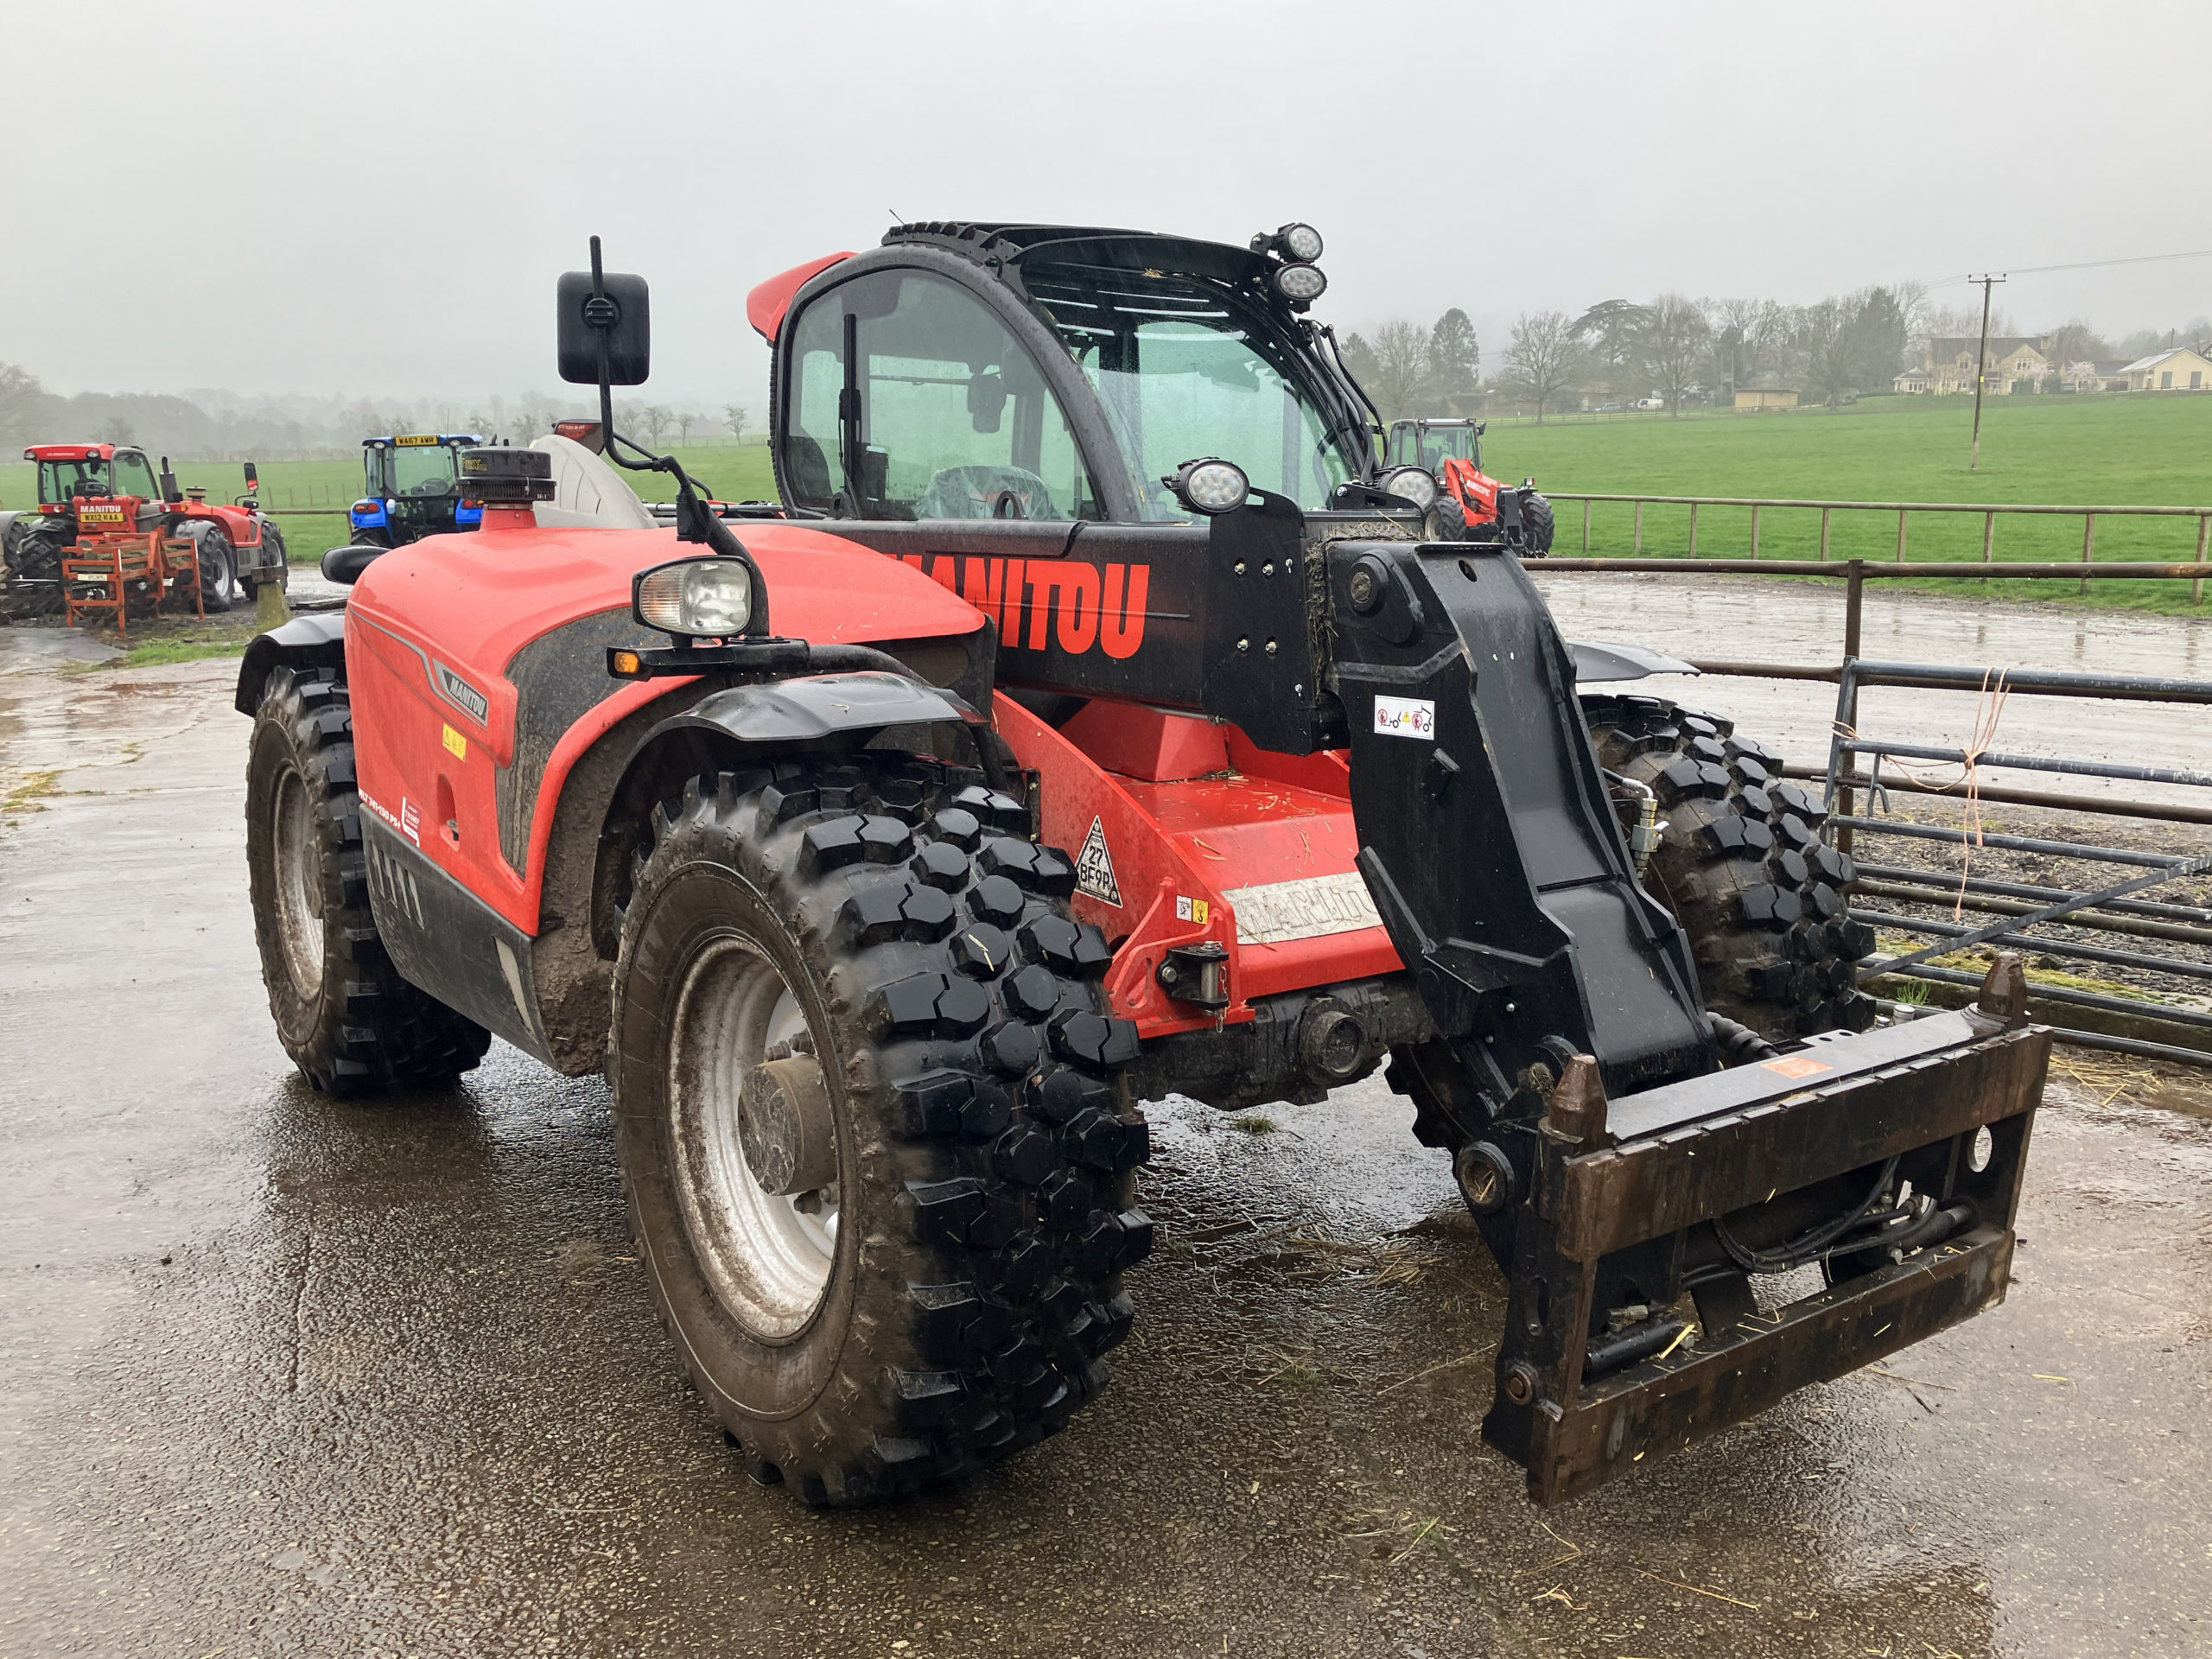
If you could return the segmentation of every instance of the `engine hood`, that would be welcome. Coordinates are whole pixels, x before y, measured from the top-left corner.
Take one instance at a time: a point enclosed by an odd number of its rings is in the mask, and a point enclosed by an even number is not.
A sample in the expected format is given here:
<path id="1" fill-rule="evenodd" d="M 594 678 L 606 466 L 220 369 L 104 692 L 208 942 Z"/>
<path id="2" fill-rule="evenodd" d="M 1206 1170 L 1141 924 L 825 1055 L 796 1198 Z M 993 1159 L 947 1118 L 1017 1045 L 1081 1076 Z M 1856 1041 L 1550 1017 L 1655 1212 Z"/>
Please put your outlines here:
<path id="1" fill-rule="evenodd" d="M 354 588 L 352 610 L 438 647 L 451 659 L 499 674 L 530 641 L 580 618 L 630 607 L 632 578 L 642 569 L 705 550 L 679 543 L 671 530 L 532 529 L 433 537 L 385 554 L 369 564 Z M 740 537 L 761 569 L 769 598 L 771 626 L 779 635 L 819 643 L 868 644 L 965 635 L 982 626 L 982 613 L 912 567 L 834 536 L 795 524 L 763 521 L 743 526 Z"/>

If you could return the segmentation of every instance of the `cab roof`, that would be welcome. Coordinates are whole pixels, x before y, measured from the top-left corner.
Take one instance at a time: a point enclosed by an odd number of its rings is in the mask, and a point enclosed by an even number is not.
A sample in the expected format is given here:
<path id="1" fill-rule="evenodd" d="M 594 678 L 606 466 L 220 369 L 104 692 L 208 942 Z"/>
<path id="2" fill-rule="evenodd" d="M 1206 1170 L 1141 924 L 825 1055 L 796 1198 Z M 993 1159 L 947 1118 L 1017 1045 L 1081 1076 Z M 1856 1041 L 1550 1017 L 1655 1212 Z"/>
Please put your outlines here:
<path id="1" fill-rule="evenodd" d="M 414 447 L 427 447 L 459 444 L 480 447 L 486 442 L 481 435 L 461 433 L 458 434 L 404 434 L 368 437 L 362 440 L 363 448 Z"/>
<path id="2" fill-rule="evenodd" d="M 86 442 L 72 444 L 54 444 L 27 447 L 22 453 L 25 461 L 55 461 L 96 460 L 111 461 L 118 452 L 143 454 L 144 451 L 137 445 L 118 445 L 109 442 Z"/>
<path id="3" fill-rule="evenodd" d="M 1021 265 L 1049 253 L 1051 263 L 1083 264 L 1133 270 L 1167 269 L 1238 283 L 1265 279 L 1270 263 L 1252 248 L 1122 228 L 979 221 L 918 221 L 895 226 L 882 237 L 881 246 L 919 245 L 938 248 L 968 257 L 1020 288 Z M 848 251 L 824 256 L 772 277 L 750 290 L 747 304 L 747 321 L 763 337 L 773 342 L 797 290 L 821 272 L 855 256 Z"/>

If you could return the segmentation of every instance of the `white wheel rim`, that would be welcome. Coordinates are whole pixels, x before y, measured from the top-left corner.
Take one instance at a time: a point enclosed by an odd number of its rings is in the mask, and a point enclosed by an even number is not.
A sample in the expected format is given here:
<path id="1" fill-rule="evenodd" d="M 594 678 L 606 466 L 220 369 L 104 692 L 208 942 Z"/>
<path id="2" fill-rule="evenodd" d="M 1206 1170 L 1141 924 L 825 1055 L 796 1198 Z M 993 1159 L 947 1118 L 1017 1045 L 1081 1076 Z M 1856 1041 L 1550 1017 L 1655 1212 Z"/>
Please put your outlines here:
<path id="1" fill-rule="evenodd" d="M 287 766 L 279 779 L 270 810 L 270 830 L 274 857 L 277 928 L 287 965 L 302 997 L 312 997 L 321 981 L 325 940 L 313 815 L 303 779 L 296 770 Z"/>
<path id="2" fill-rule="evenodd" d="M 679 992 L 669 1051 L 668 1088 L 677 1201 L 697 1261 L 722 1307 L 754 1334 L 770 1340 L 789 1339 L 805 1327 L 825 1297 L 834 1265 L 839 1215 L 837 1185 L 796 1197 L 763 1192 L 746 1161 L 738 1131 L 738 1104 L 745 1081 L 772 1046 L 805 1037 L 810 1030 L 798 1001 L 775 964 L 751 941 L 727 936 L 710 944 L 690 963 Z"/>

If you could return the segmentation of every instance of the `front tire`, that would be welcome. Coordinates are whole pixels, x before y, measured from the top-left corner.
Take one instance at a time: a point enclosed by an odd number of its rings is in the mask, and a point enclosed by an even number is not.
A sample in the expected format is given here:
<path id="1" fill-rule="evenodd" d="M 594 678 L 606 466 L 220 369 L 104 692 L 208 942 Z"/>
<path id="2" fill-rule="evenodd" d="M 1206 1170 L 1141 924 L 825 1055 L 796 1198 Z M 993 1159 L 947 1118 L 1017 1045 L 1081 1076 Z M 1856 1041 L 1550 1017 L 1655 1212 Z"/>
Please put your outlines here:
<path id="1" fill-rule="evenodd" d="M 1584 714 L 1603 766 L 1654 789 L 1667 830 L 1651 860 L 1646 885 L 1688 935 L 1707 1008 L 1779 1043 L 1836 1028 L 1866 1029 L 1878 1013 L 1872 999 L 1856 988 L 1856 965 L 1875 945 L 1872 928 L 1849 918 L 1846 894 L 1856 874 L 1851 859 L 1820 840 L 1826 813 L 1810 791 L 1781 778 L 1781 760 L 1764 746 L 1737 735 L 1732 722 L 1652 697 L 1594 696 L 1583 699 Z"/>
<path id="2" fill-rule="evenodd" d="M 1522 509 L 1527 556 L 1547 557 L 1553 545 L 1555 533 L 1554 511 L 1548 498 L 1531 491 L 1522 496 Z"/>
<path id="3" fill-rule="evenodd" d="M 46 615 L 60 613 L 66 607 L 66 596 L 61 580 L 63 548 L 55 537 L 46 531 L 31 531 L 19 536 L 10 560 L 10 580 L 20 596 L 22 614 Z"/>
<path id="4" fill-rule="evenodd" d="M 613 1065 L 617 1140 L 632 1223 L 663 1316 L 687 1370 L 757 1480 L 785 1482 L 811 1504 L 857 1503 L 965 1476 L 1055 1432 L 1109 1380 L 1103 1357 L 1129 1328 L 1119 1275 L 1149 1249 L 1151 1225 L 1133 1205 L 1133 1175 L 1148 1138 L 1119 1073 L 1136 1052 L 1134 1027 L 1105 1015 L 1103 938 L 1069 918 L 1070 861 L 1027 840 L 1022 807 L 926 759 L 861 753 L 699 778 L 660 808 L 626 907 L 614 981 Z"/>
<path id="5" fill-rule="evenodd" d="M 370 906 L 347 691 L 332 671 L 279 667 L 271 673 L 256 715 L 247 774 L 247 856 L 256 931 L 271 1011 L 286 1052 L 310 1083 L 327 1094 L 439 1087 L 478 1065 L 489 1044 L 486 1030 L 401 979 L 381 944 Z"/>

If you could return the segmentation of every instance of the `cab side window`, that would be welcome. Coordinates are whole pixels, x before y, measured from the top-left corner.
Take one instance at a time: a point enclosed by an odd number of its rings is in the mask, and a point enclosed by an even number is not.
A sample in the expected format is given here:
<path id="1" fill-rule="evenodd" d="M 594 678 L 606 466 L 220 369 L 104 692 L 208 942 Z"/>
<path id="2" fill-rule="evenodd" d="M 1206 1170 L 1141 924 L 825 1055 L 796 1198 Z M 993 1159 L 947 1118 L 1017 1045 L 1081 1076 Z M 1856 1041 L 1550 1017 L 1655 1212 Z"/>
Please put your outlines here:
<path id="1" fill-rule="evenodd" d="M 118 495 L 149 499 L 156 499 L 158 488 L 149 463 L 142 454 L 118 454 L 114 463 Z"/>
<path id="2" fill-rule="evenodd" d="M 791 334 L 788 410 L 779 459 L 792 505 L 868 518 L 906 520 L 1004 518 L 1061 521 L 1102 517 L 1086 467 L 1063 412 L 1025 348 L 978 299 L 950 283 L 919 271 L 874 272 L 840 285 L 809 303 Z"/>

